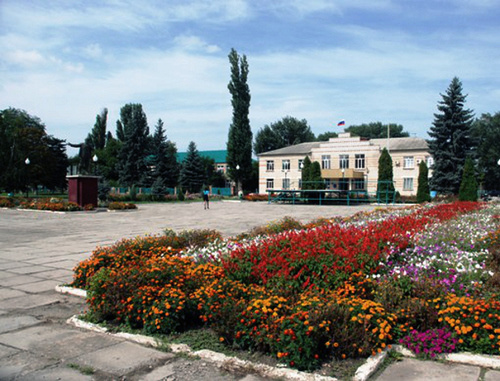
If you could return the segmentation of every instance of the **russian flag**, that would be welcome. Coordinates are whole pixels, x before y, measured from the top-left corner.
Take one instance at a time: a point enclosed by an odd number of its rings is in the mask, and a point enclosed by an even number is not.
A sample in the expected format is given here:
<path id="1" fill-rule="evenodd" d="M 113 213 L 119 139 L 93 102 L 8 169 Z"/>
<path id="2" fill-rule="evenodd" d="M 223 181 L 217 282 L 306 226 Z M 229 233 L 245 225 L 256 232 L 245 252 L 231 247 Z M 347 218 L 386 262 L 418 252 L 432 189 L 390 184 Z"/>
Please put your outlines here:
<path id="1" fill-rule="evenodd" d="M 342 120 L 338 122 L 337 126 L 344 126 L 345 124 L 345 120 Z"/>

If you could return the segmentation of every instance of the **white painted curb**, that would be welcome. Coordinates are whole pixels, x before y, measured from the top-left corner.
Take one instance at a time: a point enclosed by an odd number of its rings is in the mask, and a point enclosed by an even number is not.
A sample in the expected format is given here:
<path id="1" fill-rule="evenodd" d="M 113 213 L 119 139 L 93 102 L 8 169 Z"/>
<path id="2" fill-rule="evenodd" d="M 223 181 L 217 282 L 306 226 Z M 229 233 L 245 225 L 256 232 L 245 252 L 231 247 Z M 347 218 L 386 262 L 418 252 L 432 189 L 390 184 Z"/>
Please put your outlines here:
<path id="1" fill-rule="evenodd" d="M 64 294 L 68 294 L 80 297 L 82 297 L 86 298 L 87 296 L 87 291 L 82 289 L 74 288 L 66 286 L 58 285 L 56 286 L 55 287 L 55 291 Z"/>
<path id="2" fill-rule="evenodd" d="M 254 372 L 263 377 L 268 378 L 280 378 L 293 381 L 339 381 L 335 378 L 306 373 L 287 368 L 278 368 L 263 364 L 258 363 L 254 363 L 208 350 L 193 351 L 187 344 L 169 344 L 168 347 L 174 353 L 187 353 L 191 355 L 196 356 L 216 364 L 217 366 L 227 370 L 240 371 L 249 371 Z M 79 316 L 75 315 L 67 320 L 67 323 L 79 328 L 86 329 L 95 332 L 103 333 L 138 343 L 138 344 L 150 346 L 156 348 L 161 345 L 158 341 L 148 336 L 125 333 L 111 333 L 104 327 L 91 323 L 85 322 L 77 317 Z"/>

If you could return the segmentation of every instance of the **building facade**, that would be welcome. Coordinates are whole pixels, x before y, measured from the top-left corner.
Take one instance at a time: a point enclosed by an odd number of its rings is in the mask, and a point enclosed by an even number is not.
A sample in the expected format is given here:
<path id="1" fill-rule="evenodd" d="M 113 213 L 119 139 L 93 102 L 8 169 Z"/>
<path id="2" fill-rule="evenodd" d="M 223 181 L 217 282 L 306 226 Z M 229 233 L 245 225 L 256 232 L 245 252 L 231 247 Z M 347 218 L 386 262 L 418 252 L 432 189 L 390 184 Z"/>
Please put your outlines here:
<path id="1" fill-rule="evenodd" d="M 336 138 L 331 138 L 326 142 L 315 142 L 303 143 L 259 154 L 259 193 L 265 193 L 269 190 L 280 190 L 284 189 L 297 190 L 302 189 L 301 172 L 303 159 L 308 156 L 312 162 L 316 161 L 320 163 L 322 176 L 328 189 L 344 191 L 349 190 L 367 191 L 369 193 L 375 193 L 377 188 L 378 174 L 378 162 L 383 148 L 387 148 L 392 158 L 393 164 L 394 184 L 397 191 L 404 196 L 416 196 L 419 164 L 424 159 L 430 168 L 433 158 L 429 155 L 427 142 L 423 139 L 414 137 L 382 139 L 367 139 L 359 137 L 353 137 L 348 133 L 342 133 Z"/>

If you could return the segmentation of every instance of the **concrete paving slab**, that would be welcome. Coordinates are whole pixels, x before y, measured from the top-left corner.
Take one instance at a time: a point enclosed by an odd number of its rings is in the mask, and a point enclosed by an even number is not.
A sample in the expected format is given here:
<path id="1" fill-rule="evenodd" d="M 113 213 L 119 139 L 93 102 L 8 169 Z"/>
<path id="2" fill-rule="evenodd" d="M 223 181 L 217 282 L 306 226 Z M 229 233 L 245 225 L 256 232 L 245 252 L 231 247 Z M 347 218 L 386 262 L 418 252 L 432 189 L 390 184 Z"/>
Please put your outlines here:
<path id="1" fill-rule="evenodd" d="M 34 276 L 13 274 L 15 276 L 11 276 L 5 279 L 0 279 L 0 286 L 6 287 L 18 285 L 23 284 L 31 283 L 35 282 L 40 281 L 40 278 L 34 277 Z"/>
<path id="2" fill-rule="evenodd" d="M 0 333 L 5 333 L 23 328 L 37 325 L 43 322 L 32 316 L 20 315 L 22 316 L 6 316 L 0 317 Z"/>
<path id="3" fill-rule="evenodd" d="M 17 274 L 10 271 L 1 270 L 0 273 L 0 280 L 2 280 L 17 276 Z"/>
<path id="4" fill-rule="evenodd" d="M 81 356 L 87 353 L 92 353 L 105 348 L 112 347 L 124 341 L 110 336 L 95 333 L 81 332 L 77 335 L 71 336 L 58 341 L 56 345 L 47 346 L 44 350 L 45 355 L 51 357 L 60 359 L 67 362 L 72 362 L 74 358 Z"/>
<path id="5" fill-rule="evenodd" d="M 0 270 L 9 270 L 15 268 L 25 267 L 28 266 L 32 266 L 32 264 L 25 262 L 13 262 L 15 261 L 9 262 L 3 260 L 1 261 L 0 262 Z"/>
<path id="6" fill-rule="evenodd" d="M 11 356 L 0 358 L 0 380 L 14 380 L 23 379 L 28 374 L 36 371 L 41 370 L 58 365 L 59 361 L 56 359 L 49 359 L 44 357 L 42 353 L 20 352 Z M 32 378 L 27 378 L 31 380 L 37 380 Z"/>
<path id="7" fill-rule="evenodd" d="M 446 363 L 441 363 L 433 361 L 427 361 L 405 358 L 403 360 L 393 364 L 380 375 L 376 380 L 379 381 L 392 381 L 396 380 L 415 381 L 441 381 L 445 380 L 462 381 L 478 381 L 481 370 L 479 367 L 466 365 Z"/>
<path id="8" fill-rule="evenodd" d="M 19 352 L 19 350 L 14 348 L 10 347 L 0 344 L 0 359 L 4 357 L 10 356 L 14 354 Z"/>
<path id="9" fill-rule="evenodd" d="M 42 326 L 36 326 L 27 328 L 13 332 L 5 333 L 0 335 L 0 343 L 15 348 L 32 351 L 43 350 L 49 345 L 71 337 L 77 337 L 81 332 L 67 328 L 63 328 L 51 325 L 44 325 Z"/>
<path id="10" fill-rule="evenodd" d="M 123 376 L 144 367 L 159 365 L 160 361 L 165 361 L 174 357 L 172 353 L 165 353 L 161 352 L 135 344 L 127 342 L 123 342 L 116 345 L 89 353 L 73 359 L 72 361 L 83 366 L 92 366 L 94 369 L 113 374 Z"/>
<path id="11" fill-rule="evenodd" d="M 71 270 L 61 269 L 50 268 L 50 269 L 45 271 L 37 272 L 36 275 L 38 278 L 47 279 L 65 279 L 69 277 L 71 280 L 73 276 L 73 272 Z"/>
<path id="12" fill-rule="evenodd" d="M 484 377 L 484 381 L 500 381 L 500 371 L 498 370 L 487 370 L 485 375 Z"/>
<path id="13" fill-rule="evenodd" d="M 2 300 L 19 297 L 24 296 L 27 294 L 23 292 L 15 289 L 3 287 L 0 287 L 0 300 Z"/>
<path id="14" fill-rule="evenodd" d="M 59 381 L 63 380 L 80 381 L 91 381 L 95 379 L 90 375 L 81 374 L 83 370 L 74 369 L 70 367 L 53 367 L 55 368 L 46 369 L 26 374 L 25 376 L 16 379 L 16 381 L 31 381 L 36 380 Z"/>
<path id="15" fill-rule="evenodd" d="M 55 292 L 50 294 L 26 294 L 25 296 L 12 298 L 2 301 L 2 308 L 13 310 L 20 309 L 30 308 L 56 303 L 57 303 L 61 300 Z"/>
<path id="16" fill-rule="evenodd" d="M 38 265 L 29 265 L 31 266 L 26 266 L 14 268 L 13 268 L 8 271 L 17 274 L 25 275 L 39 273 L 46 271 L 52 270 L 54 269 L 49 267 Z"/>
<path id="17" fill-rule="evenodd" d="M 41 293 L 54 290 L 56 286 L 60 284 L 61 283 L 57 280 L 42 280 L 42 281 L 25 284 L 20 285 L 10 286 L 14 289 L 22 291 L 29 293 Z"/>
<path id="18" fill-rule="evenodd" d="M 175 375 L 174 364 L 166 364 L 166 365 L 159 367 L 155 369 L 151 372 L 145 375 L 142 375 L 141 378 L 144 381 L 161 381 L 167 378 L 172 377 Z"/>

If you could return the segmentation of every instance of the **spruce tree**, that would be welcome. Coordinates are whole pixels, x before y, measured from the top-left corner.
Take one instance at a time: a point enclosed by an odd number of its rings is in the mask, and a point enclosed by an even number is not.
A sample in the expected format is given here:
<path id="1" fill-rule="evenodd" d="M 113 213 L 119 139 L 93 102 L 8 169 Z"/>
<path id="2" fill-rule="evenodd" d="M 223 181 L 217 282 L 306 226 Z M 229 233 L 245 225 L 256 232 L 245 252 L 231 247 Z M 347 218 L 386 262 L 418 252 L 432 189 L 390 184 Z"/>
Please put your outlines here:
<path id="1" fill-rule="evenodd" d="M 153 137 L 154 161 L 155 170 L 153 174 L 155 192 L 163 188 L 174 188 L 178 184 L 179 168 L 176 156 L 177 156 L 177 150 L 175 144 L 168 140 L 165 134 L 164 125 L 163 121 L 160 118 L 157 123 Z"/>
<path id="2" fill-rule="evenodd" d="M 441 94 L 442 98 L 437 107 L 440 113 L 434 114 L 434 122 L 429 132 L 430 140 L 428 140 L 429 150 L 434 160 L 432 177 L 430 181 L 431 188 L 439 193 L 448 194 L 457 194 L 460 186 L 462 173 L 466 158 L 471 152 L 472 145 L 471 130 L 473 115 L 472 111 L 464 108 L 466 96 L 462 94 L 462 84 L 458 78 L 454 77 L 445 94 Z"/>
<path id="3" fill-rule="evenodd" d="M 248 64 L 245 54 L 241 58 L 233 48 L 229 55 L 229 59 L 231 66 L 231 79 L 228 85 L 228 88 L 232 96 L 232 105 L 233 109 L 232 122 L 229 129 L 227 147 L 228 176 L 234 180 L 239 189 L 243 181 L 251 176 L 252 166 L 252 133 L 249 120 L 250 94 L 249 87 L 247 83 L 248 71 Z"/>
<path id="4" fill-rule="evenodd" d="M 140 186 L 144 184 L 149 170 L 146 163 L 146 159 L 149 130 L 146 117 L 141 104 L 128 104 L 123 106 L 120 112 L 120 120 L 116 123 L 122 128 L 121 133 L 117 128 L 117 135 L 122 134 L 123 139 L 123 144 L 120 150 L 118 167 L 121 184 L 127 186 L 138 185 Z"/>
<path id="5" fill-rule="evenodd" d="M 377 196 L 377 200 L 381 202 L 391 202 L 394 200 L 395 190 L 393 180 L 393 170 L 392 159 L 387 149 L 383 148 L 378 164 L 378 175 Z"/>
<path id="6" fill-rule="evenodd" d="M 427 165 L 424 160 L 420 162 L 419 169 L 418 183 L 417 196 L 417 203 L 430 202 L 431 200 L 430 191 L 429 187 L 428 176 L 428 169 Z"/>
<path id="7" fill-rule="evenodd" d="M 183 189 L 188 190 L 188 192 L 193 193 L 200 192 L 203 185 L 204 177 L 204 169 L 203 164 L 195 143 L 191 141 L 188 146 L 187 155 L 182 164 L 180 175 L 180 183 Z"/>
<path id="8" fill-rule="evenodd" d="M 475 175 L 474 163 L 470 157 L 467 157 L 465 162 L 462 179 L 459 191 L 459 201 L 477 201 L 478 186 Z"/>

